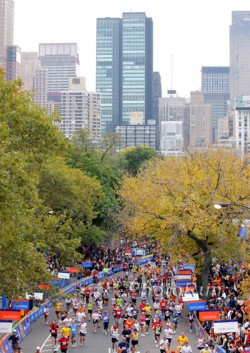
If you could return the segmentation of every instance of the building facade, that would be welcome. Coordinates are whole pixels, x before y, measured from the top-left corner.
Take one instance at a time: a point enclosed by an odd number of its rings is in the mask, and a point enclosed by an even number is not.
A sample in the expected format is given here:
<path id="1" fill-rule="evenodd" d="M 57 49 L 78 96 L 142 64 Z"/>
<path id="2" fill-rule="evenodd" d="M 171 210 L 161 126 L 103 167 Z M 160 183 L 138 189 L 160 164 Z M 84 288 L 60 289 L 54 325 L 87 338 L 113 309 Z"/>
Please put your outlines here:
<path id="1" fill-rule="evenodd" d="M 121 67 L 122 21 L 118 18 L 97 18 L 97 25 L 96 48 L 96 91 L 101 92 L 101 114 L 102 118 L 101 123 L 101 128 L 103 133 L 115 130 L 115 126 L 121 122 Z"/>
<path id="2" fill-rule="evenodd" d="M 89 137 L 95 142 L 99 140 L 101 136 L 101 128 L 100 105 L 100 94 L 95 92 L 88 92 L 86 89 L 85 77 L 82 77 L 69 78 L 69 90 L 61 92 L 61 100 L 59 108 L 59 113 L 62 119 L 60 124 L 60 128 L 64 134 L 67 138 L 72 139 L 72 138 L 76 132 L 82 129 L 87 129 L 89 133 Z"/>
<path id="3" fill-rule="evenodd" d="M 8 81 L 15 80 L 20 77 L 21 73 L 21 48 L 15 45 L 11 45 L 7 47 L 7 57 L 6 76 L 6 80 Z"/>
<path id="4" fill-rule="evenodd" d="M 13 45 L 14 29 L 14 1 L 12 0 L 0 0 L 0 68 L 7 69 L 7 47 Z"/>
<path id="5" fill-rule="evenodd" d="M 134 125 L 130 124 L 132 125 L 125 125 L 117 126 L 116 128 L 116 132 L 119 133 L 122 137 L 123 142 L 123 146 L 124 148 L 128 147 L 137 146 L 147 146 L 152 147 L 156 149 L 156 125 L 139 125 L 141 124 Z"/>
<path id="6" fill-rule="evenodd" d="M 238 96 L 235 101 L 234 118 L 234 127 L 236 143 L 236 148 L 241 151 L 240 152 L 241 158 L 245 155 L 250 153 L 250 96 Z"/>
<path id="7" fill-rule="evenodd" d="M 250 53 L 250 11 L 232 11 L 232 23 L 230 27 L 230 95 L 231 107 L 233 109 L 236 97 L 241 95 L 248 96 L 250 95 L 250 59 L 249 61 Z"/>
<path id="8" fill-rule="evenodd" d="M 202 72 L 201 81 L 202 81 L 201 90 L 204 96 L 204 102 L 210 104 L 212 108 L 212 143 L 218 142 L 219 137 L 218 134 L 218 120 L 224 117 L 228 114 L 229 110 L 230 92 L 230 86 L 229 82 L 230 76 L 230 67 L 202 67 L 201 74 Z"/>
<path id="9" fill-rule="evenodd" d="M 47 69 L 48 73 L 48 100 L 54 102 L 57 107 L 60 101 L 60 92 L 63 91 L 68 90 L 69 86 L 69 78 L 78 76 L 79 72 L 79 60 L 78 47 L 76 43 L 43 43 L 39 45 L 39 60 L 41 64 L 41 67 Z"/>
<path id="10" fill-rule="evenodd" d="M 33 86 L 33 82 L 34 78 L 36 75 L 36 71 L 39 67 L 38 54 L 38 52 L 22 52 L 21 55 L 21 77 L 23 81 L 25 91 L 26 90 L 30 90 Z"/>
<path id="11" fill-rule="evenodd" d="M 101 18 L 97 19 L 96 58 L 96 90 L 101 93 L 102 132 L 113 131 L 118 124 L 122 125 L 130 124 L 133 114 L 140 113 L 143 117 L 143 123 L 147 123 L 153 116 L 152 82 L 153 78 L 153 26 L 152 19 L 147 17 L 145 13 L 141 12 L 122 13 L 122 19 L 112 18 Z"/>
<path id="12" fill-rule="evenodd" d="M 194 92 L 191 92 L 189 112 L 189 124 L 188 122 L 189 130 L 189 142 L 188 149 L 205 148 L 212 144 L 212 109 L 211 105 L 204 102 L 204 97 L 202 93 L 198 91 Z"/>

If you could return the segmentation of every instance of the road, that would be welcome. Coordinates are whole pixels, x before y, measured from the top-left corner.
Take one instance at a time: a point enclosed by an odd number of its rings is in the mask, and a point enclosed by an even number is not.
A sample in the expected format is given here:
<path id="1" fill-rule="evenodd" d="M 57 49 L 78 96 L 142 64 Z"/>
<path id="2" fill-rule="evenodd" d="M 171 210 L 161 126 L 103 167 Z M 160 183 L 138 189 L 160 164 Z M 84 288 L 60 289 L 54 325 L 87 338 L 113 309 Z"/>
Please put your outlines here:
<path id="1" fill-rule="evenodd" d="M 94 333 L 92 322 L 88 322 L 88 331 L 84 347 L 79 345 L 79 336 L 77 336 L 77 347 L 73 348 L 69 345 L 68 353 L 72 352 L 77 353 L 87 352 L 88 353 L 112 353 L 111 346 L 111 336 L 103 334 L 102 323 L 97 333 Z M 49 353 L 53 352 L 50 339 L 49 328 L 45 323 L 43 317 L 42 317 L 32 324 L 32 331 L 24 340 L 21 345 L 23 353 L 34 353 L 37 346 L 42 347 L 42 353 Z M 183 315 L 184 317 L 180 319 L 176 333 L 173 338 L 171 346 L 172 350 L 177 348 L 176 340 L 177 338 L 183 331 L 189 339 L 190 344 L 194 352 L 197 352 L 197 340 L 195 334 L 189 332 L 188 322 L 186 318 L 187 314 L 184 309 Z M 150 329 L 150 334 L 140 338 L 138 350 L 140 353 L 144 353 L 148 350 L 152 353 L 160 352 L 159 348 L 156 348 L 154 341 L 154 337 L 152 329 Z M 49 321 L 51 322 L 55 317 L 54 308 L 50 309 Z M 113 316 L 111 313 L 110 327 L 111 327 L 114 322 Z M 91 286 L 101 286 L 101 284 L 95 284 Z M 69 316 L 73 317 L 73 313 L 71 311 Z M 121 334 L 119 338 L 119 343 L 121 340 Z M 111 312 L 110 305 L 108 311 Z M 138 298 L 137 303 L 141 302 Z M 153 304 L 150 299 L 150 304 Z M 59 348 L 58 352 L 60 352 Z"/>

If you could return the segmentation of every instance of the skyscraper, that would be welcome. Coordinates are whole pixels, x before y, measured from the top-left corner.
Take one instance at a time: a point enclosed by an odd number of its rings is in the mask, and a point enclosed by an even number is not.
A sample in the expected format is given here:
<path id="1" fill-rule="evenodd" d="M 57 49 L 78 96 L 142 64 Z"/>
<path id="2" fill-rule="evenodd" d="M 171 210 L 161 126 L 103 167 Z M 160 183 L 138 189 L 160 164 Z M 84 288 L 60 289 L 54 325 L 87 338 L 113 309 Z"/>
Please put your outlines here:
<path id="1" fill-rule="evenodd" d="M 13 45 L 14 27 L 14 1 L 12 0 L 0 0 L 0 68 L 4 68 L 6 71 L 7 65 L 7 47 Z"/>
<path id="2" fill-rule="evenodd" d="M 20 77 L 21 71 L 21 48 L 15 45 L 9 45 L 7 48 L 7 54 L 6 73 L 6 79 L 7 81 L 14 80 Z"/>
<path id="3" fill-rule="evenodd" d="M 153 118 L 152 101 L 153 60 L 153 25 L 152 18 L 147 18 L 145 13 L 135 12 L 128 12 L 123 13 L 122 22 L 122 124 L 130 124 L 131 116 L 136 112 L 140 112 L 145 124 L 151 119 Z"/>
<path id="4" fill-rule="evenodd" d="M 28 90 L 32 88 L 34 83 L 33 80 L 36 75 L 36 71 L 39 67 L 40 65 L 38 59 L 38 53 L 36 52 L 22 52 L 21 55 L 21 77 L 23 81 L 24 85 L 24 89 Z"/>
<path id="5" fill-rule="evenodd" d="M 110 131 L 114 131 L 116 125 L 119 125 L 121 117 L 121 45 L 122 43 L 121 38 L 122 21 L 118 18 L 99 18 L 97 21 L 96 54 L 96 90 L 101 93 L 101 129 L 103 133 Z"/>
<path id="6" fill-rule="evenodd" d="M 240 95 L 246 96 L 250 95 L 250 31 L 250 11 L 232 11 L 232 24 L 230 27 L 230 94 L 231 108 L 233 108 L 236 97 Z"/>
<path id="7" fill-rule="evenodd" d="M 96 90 L 101 93 L 101 102 L 102 132 L 111 131 L 115 131 L 115 126 L 125 124 L 129 124 L 133 116 L 140 114 L 144 123 L 153 118 L 152 94 L 153 64 L 153 26 L 152 19 L 147 17 L 145 13 L 137 12 L 122 13 L 122 19 L 116 18 L 101 18 L 97 19 L 96 58 Z"/>
<path id="8" fill-rule="evenodd" d="M 230 95 L 229 92 L 229 83 L 230 67 L 202 67 L 202 74 L 201 79 L 202 87 L 202 91 L 204 98 L 204 103 L 211 104 L 212 108 L 212 142 L 218 142 L 218 120 L 226 116 L 228 112 Z"/>
<path id="9" fill-rule="evenodd" d="M 39 45 L 39 59 L 42 67 L 48 69 L 48 100 L 53 100 L 56 106 L 60 101 L 60 92 L 63 91 L 68 90 L 69 78 L 78 76 L 79 70 L 79 61 L 78 48 L 76 43 L 43 43 Z"/>

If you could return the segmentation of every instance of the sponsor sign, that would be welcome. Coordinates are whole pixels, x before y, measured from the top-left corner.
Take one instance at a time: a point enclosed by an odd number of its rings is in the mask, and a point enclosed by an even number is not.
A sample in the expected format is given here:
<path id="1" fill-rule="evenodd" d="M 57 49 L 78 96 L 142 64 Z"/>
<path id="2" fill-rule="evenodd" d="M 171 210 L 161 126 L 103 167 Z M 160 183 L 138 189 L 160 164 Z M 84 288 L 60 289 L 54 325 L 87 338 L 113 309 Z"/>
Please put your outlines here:
<path id="1" fill-rule="evenodd" d="M 38 300 L 43 300 L 43 293 L 37 292 L 34 293 L 34 298 Z"/>
<path id="2" fill-rule="evenodd" d="M 135 249 L 135 256 L 145 256 L 145 249 L 142 249 L 139 248 Z"/>
<path id="3" fill-rule="evenodd" d="M 183 264 L 183 265 L 182 269 L 185 270 L 189 270 L 194 271 L 196 266 L 194 265 L 196 264 Z"/>
<path id="4" fill-rule="evenodd" d="M 194 286 L 194 285 L 191 281 L 183 280 L 178 280 L 180 281 L 176 281 L 176 285 L 177 287 L 180 286 L 180 287 L 183 286 Z"/>
<path id="5" fill-rule="evenodd" d="M 186 303 L 188 304 L 188 311 L 202 311 L 206 310 L 206 301 L 202 301 L 203 300 L 199 301 L 195 301 Z"/>
<path id="6" fill-rule="evenodd" d="M 220 311 L 216 310 L 206 310 L 204 311 L 199 311 L 199 320 L 202 321 L 210 321 L 219 320 L 220 318 Z"/>
<path id="7" fill-rule="evenodd" d="M 38 288 L 43 289 L 49 290 L 50 289 L 50 285 L 48 284 L 38 284 Z"/>
<path id="8" fill-rule="evenodd" d="M 91 262 L 82 262 L 81 265 L 82 267 L 87 268 L 92 268 L 93 267 L 93 263 Z"/>
<path id="9" fill-rule="evenodd" d="M 192 275 L 192 271 L 190 270 L 180 270 L 178 274 L 181 275 Z"/>
<path id="10" fill-rule="evenodd" d="M 12 299 L 11 302 L 11 308 L 14 310 L 29 310 L 30 306 L 30 304 L 29 299 Z"/>
<path id="11" fill-rule="evenodd" d="M 196 301 L 199 300 L 199 294 L 196 292 L 188 292 L 184 293 L 184 294 L 182 298 L 184 302 Z"/>
<path id="12" fill-rule="evenodd" d="M 12 331 L 12 321 L 6 322 L 8 321 L 0 321 L 0 333 L 11 333 Z"/>
<path id="13" fill-rule="evenodd" d="M 175 279 L 178 280 L 184 280 L 191 281 L 191 275 L 185 274 L 187 275 L 179 275 L 175 276 Z"/>
<path id="14" fill-rule="evenodd" d="M 223 333 L 234 332 L 238 332 L 238 321 L 236 320 L 222 320 L 218 321 L 214 321 L 214 333 Z"/>
<path id="15" fill-rule="evenodd" d="M 71 273 L 80 273 L 80 270 L 74 267 L 69 267 L 68 271 Z"/>
<path id="16" fill-rule="evenodd" d="M 0 310 L 0 320 L 11 321 L 9 320 L 14 321 L 19 321 L 21 318 L 21 311 L 19 310 Z"/>
<path id="17" fill-rule="evenodd" d="M 58 272 L 58 278 L 65 279 L 69 279 L 70 277 L 70 273 L 62 272 Z"/>

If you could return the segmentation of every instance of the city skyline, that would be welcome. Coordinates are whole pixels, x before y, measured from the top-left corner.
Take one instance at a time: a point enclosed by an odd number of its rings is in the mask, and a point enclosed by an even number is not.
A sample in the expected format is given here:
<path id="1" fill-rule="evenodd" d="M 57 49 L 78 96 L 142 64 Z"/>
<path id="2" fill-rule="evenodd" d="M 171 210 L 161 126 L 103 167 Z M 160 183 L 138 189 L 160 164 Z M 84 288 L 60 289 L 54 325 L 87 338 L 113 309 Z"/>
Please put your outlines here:
<path id="1" fill-rule="evenodd" d="M 145 12 L 148 17 L 152 17 L 154 25 L 154 71 L 159 71 L 161 75 L 163 88 L 163 96 L 166 96 L 167 89 L 174 88 L 180 96 L 190 97 L 190 91 L 201 89 L 201 66 L 229 66 L 229 27 L 231 23 L 232 11 L 237 10 L 242 11 L 250 9 L 249 1 L 245 0 L 219 1 L 211 0 L 209 4 L 192 0 L 187 3 L 182 1 L 175 4 L 167 3 L 157 0 L 153 2 L 148 0 L 129 1 L 109 0 L 104 1 L 94 0 L 85 7 L 81 0 L 72 0 L 69 8 L 67 0 L 54 0 L 50 2 L 46 0 L 36 0 L 36 6 L 31 6 L 35 3 L 30 0 L 20 0 L 15 2 L 15 32 L 14 43 L 20 46 L 23 51 L 38 51 L 38 44 L 45 42 L 75 42 L 79 45 L 80 61 L 80 74 L 86 77 L 87 90 L 95 90 L 95 70 L 96 18 L 101 17 L 121 17 L 122 13 L 127 11 L 140 12 Z M 171 76 L 171 61 L 172 63 L 172 79 Z"/>

